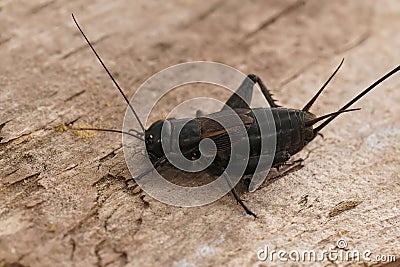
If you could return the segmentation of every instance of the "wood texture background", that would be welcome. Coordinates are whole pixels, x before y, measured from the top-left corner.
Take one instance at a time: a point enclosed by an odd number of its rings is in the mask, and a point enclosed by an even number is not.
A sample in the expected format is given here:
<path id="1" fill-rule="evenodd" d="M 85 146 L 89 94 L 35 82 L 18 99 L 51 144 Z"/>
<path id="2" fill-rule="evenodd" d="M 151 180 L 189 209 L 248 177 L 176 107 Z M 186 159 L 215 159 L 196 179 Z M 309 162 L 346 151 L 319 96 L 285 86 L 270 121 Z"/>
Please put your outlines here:
<path id="1" fill-rule="evenodd" d="M 111 1 L 99 0 L 77 1 L 25 1 L 0 1 L 0 267 L 15 262 L 27 266 L 265 266 L 281 266 L 279 261 L 261 263 L 257 259 L 257 251 L 267 245 L 272 249 L 327 249 L 344 237 L 350 250 L 371 250 L 374 254 L 393 254 L 400 258 L 400 184 L 399 178 L 400 96 L 399 74 L 383 84 L 357 104 L 362 110 L 356 113 L 342 116 L 323 131 L 325 139 L 317 138 L 298 156 L 307 157 L 305 167 L 251 194 L 243 194 L 243 200 L 260 216 L 256 220 L 243 214 L 242 210 L 229 195 L 209 205 L 195 208 L 178 208 L 164 204 L 150 197 L 135 185 L 127 189 L 124 182 L 130 175 L 125 163 L 119 135 L 100 133 L 85 138 L 63 130 L 62 124 L 74 123 L 113 128 L 121 128 L 126 105 L 100 67 L 72 22 L 71 13 L 75 14 L 129 97 L 152 74 L 174 64 L 194 60 L 210 60 L 225 63 L 245 73 L 255 73 L 262 77 L 282 105 L 299 109 L 313 95 L 342 59 L 346 58 L 343 68 L 311 110 L 319 115 L 336 110 L 357 93 L 400 63 L 400 4 L 397 0 L 374 1 L 271 1 L 204 1 L 184 0 L 162 1 Z M 178 94 L 169 98 L 154 116 L 161 116 L 179 102 L 183 95 Z M 359 202 L 356 207 L 336 214 L 337 204 Z M 351 263 L 326 261 L 312 264 L 316 266 L 347 265 Z M 210 90 L 209 96 L 222 96 Z M 376 261 L 358 265 L 376 265 Z M 303 265 L 295 262 L 290 266 Z"/>

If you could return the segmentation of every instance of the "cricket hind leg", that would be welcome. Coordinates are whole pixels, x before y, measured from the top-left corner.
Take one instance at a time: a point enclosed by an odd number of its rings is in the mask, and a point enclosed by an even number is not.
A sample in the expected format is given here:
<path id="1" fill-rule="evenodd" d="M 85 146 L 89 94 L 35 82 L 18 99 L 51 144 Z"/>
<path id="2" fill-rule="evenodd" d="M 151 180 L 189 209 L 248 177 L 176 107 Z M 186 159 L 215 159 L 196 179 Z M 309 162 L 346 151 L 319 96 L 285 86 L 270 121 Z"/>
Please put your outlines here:
<path id="1" fill-rule="evenodd" d="M 268 181 L 273 181 L 295 171 L 299 170 L 305 166 L 303 164 L 304 160 L 300 158 L 291 162 L 287 162 L 282 165 L 278 168 L 275 169 L 279 172 L 275 175 L 268 179 Z"/>
<path id="2" fill-rule="evenodd" d="M 267 179 L 267 185 L 272 183 L 285 176 L 291 173 L 299 170 L 303 168 L 304 166 L 304 161 L 307 160 L 312 152 L 318 148 L 314 148 L 314 149 L 309 150 L 305 157 L 303 158 L 299 158 L 295 160 L 291 161 L 286 161 L 274 167 L 276 169 L 278 173 Z M 246 179 L 244 183 L 247 183 Z"/>
<path id="3" fill-rule="evenodd" d="M 275 101 L 277 100 L 273 99 L 271 92 L 269 91 L 261 79 L 261 78 L 254 74 L 249 74 L 247 77 L 253 81 L 254 83 L 258 83 L 258 84 L 260 87 L 262 93 L 269 104 L 271 108 L 275 108 L 280 107 Z"/>
<path id="4" fill-rule="evenodd" d="M 254 84 L 257 83 L 260 87 L 262 93 L 269 104 L 271 108 L 281 107 L 274 102 L 277 101 L 273 99 L 272 95 L 263 82 L 257 75 L 253 74 L 249 74 L 242 83 L 233 95 L 227 100 L 226 105 L 222 110 L 227 110 L 229 106 L 231 109 L 240 108 L 249 108 L 249 104 L 251 103 L 253 91 Z"/>
<path id="5" fill-rule="evenodd" d="M 286 166 L 279 169 L 275 167 L 277 173 L 276 173 L 270 177 L 267 176 L 264 182 L 261 184 L 255 189 L 250 189 L 251 182 L 251 178 L 247 178 L 243 179 L 243 183 L 246 188 L 247 188 L 249 192 L 254 192 L 254 191 L 259 189 L 264 188 L 280 179 L 289 174 L 293 172 L 295 172 L 303 168 L 304 167 L 302 158 L 294 161 L 290 163 L 287 163 L 280 166 Z"/>
<path id="6" fill-rule="evenodd" d="M 248 192 L 253 192 L 263 184 L 271 168 L 277 168 L 286 164 L 290 158 L 289 152 L 285 151 L 281 151 L 276 153 L 272 157 L 271 155 L 267 155 L 253 156 L 249 158 L 245 174 L 251 175 L 251 179 L 247 178 L 243 179 L 245 185 Z"/>
<path id="7" fill-rule="evenodd" d="M 273 167 L 277 170 L 278 174 L 275 175 L 268 179 L 268 182 L 271 183 L 287 175 L 304 167 L 303 163 L 304 159 L 300 158 L 295 160 L 290 160 L 291 155 L 286 151 L 281 151 L 283 152 L 278 152 L 275 156 Z M 278 159 L 276 158 L 278 155 Z"/>
<path id="8" fill-rule="evenodd" d="M 252 98 L 254 82 L 251 78 L 247 76 L 239 87 L 226 102 L 222 110 L 228 110 L 229 108 L 233 109 L 242 108 L 249 108 Z"/>

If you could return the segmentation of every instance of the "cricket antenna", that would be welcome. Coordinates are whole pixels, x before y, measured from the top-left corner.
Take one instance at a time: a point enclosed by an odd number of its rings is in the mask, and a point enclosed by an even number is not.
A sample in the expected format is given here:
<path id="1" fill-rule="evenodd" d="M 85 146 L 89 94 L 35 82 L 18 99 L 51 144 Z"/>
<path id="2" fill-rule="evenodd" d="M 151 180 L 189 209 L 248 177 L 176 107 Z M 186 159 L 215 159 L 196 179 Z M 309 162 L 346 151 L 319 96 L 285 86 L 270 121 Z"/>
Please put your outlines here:
<path id="1" fill-rule="evenodd" d="M 72 17 L 77 27 L 81 33 L 91 49 L 111 79 L 129 106 L 137 120 L 144 134 L 145 130 L 145 129 L 143 125 L 133 107 L 130 103 L 126 96 L 123 92 L 119 85 L 114 78 L 100 57 L 88 39 L 79 25 L 73 14 L 72 13 Z"/>
<path id="2" fill-rule="evenodd" d="M 397 72 L 400 71 L 400 65 L 399 65 L 376 81 L 371 85 L 355 97 L 340 109 L 339 108 L 339 112 L 347 109 L 356 102 L 373 89 L 378 85 L 388 78 L 393 75 Z M 314 133 L 317 133 L 322 129 L 340 114 L 340 113 L 329 118 L 321 124 L 316 128 L 314 129 Z"/>
<path id="3" fill-rule="evenodd" d="M 342 65 L 344 61 L 344 58 L 343 58 L 339 65 L 333 73 L 329 78 L 324 84 L 321 88 L 315 95 L 305 106 L 302 110 L 304 111 L 308 111 L 311 107 L 322 92 L 328 84 L 336 74 Z"/>
<path id="4" fill-rule="evenodd" d="M 126 131 L 119 130 L 113 129 L 95 128 L 70 128 L 71 130 L 78 131 L 99 131 L 108 132 L 119 133 L 131 136 L 136 138 L 142 141 L 144 141 L 143 137 L 134 134 Z"/>

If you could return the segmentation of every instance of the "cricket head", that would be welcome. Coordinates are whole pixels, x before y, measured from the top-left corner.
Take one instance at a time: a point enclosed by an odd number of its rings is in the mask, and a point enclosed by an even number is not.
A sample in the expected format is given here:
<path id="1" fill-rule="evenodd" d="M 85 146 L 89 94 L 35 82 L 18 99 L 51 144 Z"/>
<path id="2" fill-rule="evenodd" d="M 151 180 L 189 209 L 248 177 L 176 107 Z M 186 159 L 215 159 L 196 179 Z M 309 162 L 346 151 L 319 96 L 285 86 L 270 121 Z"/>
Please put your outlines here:
<path id="1" fill-rule="evenodd" d="M 167 138 L 167 140 L 171 133 L 171 123 L 167 120 L 159 120 L 155 122 L 145 131 L 145 141 L 146 149 L 152 161 L 162 157 L 165 155 L 162 145 L 162 138 Z M 165 135 L 162 137 L 163 133 Z"/>

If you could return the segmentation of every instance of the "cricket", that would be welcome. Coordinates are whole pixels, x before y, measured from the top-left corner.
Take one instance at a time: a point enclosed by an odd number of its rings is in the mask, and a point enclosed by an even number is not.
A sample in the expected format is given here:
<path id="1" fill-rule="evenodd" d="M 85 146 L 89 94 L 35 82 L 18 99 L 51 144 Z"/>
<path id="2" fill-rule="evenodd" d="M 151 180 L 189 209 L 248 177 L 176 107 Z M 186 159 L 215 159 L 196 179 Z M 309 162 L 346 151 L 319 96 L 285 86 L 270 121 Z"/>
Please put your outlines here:
<path id="1" fill-rule="evenodd" d="M 236 113 L 246 130 L 250 146 L 250 152 L 244 175 L 254 174 L 259 164 L 266 152 L 260 150 L 262 137 L 260 131 L 260 126 L 266 121 L 258 121 L 254 114 L 258 112 L 272 112 L 276 131 L 276 145 L 272 163 L 272 167 L 277 169 L 281 166 L 287 164 L 291 157 L 300 151 L 317 137 L 323 129 L 341 114 L 360 110 L 360 108 L 351 108 L 354 104 L 384 81 L 400 70 L 400 65 L 378 79 L 338 110 L 321 116 L 314 115 L 310 110 L 313 105 L 343 64 L 344 59 L 308 103 L 301 109 L 288 108 L 278 105 L 267 87 L 257 75 L 251 74 L 247 77 L 232 96 L 224 103 Z M 209 168 L 210 173 L 217 175 L 223 174 L 231 157 L 235 157 L 241 159 L 242 155 L 232 155 L 231 148 L 242 141 L 240 140 L 231 141 L 228 134 L 229 130 L 214 122 L 213 117 L 229 121 L 233 118 L 225 107 L 220 111 L 210 114 L 205 117 L 200 113 L 188 123 L 186 119 L 178 140 L 181 153 L 188 159 L 195 160 L 200 158 L 199 143 L 206 138 L 212 139 L 216 147 L 216 156 Z M 115 132 L 129 135 L 145 142 L 146 149 L 154 168 L 164 165 L 169 163 L 166 154 L 175 152 L 165 150 L 161 144 L 161 133 L 163 128 L 172 131 L 178 125 L 182 124 L 184 120 L 171 118 L 154 122 L 150 127 L 146 129 L 125 94 L 100 57 L 72 14 L 73 19 L 80 32 L 106 72 L 127 103 L 130 109 L 138 121 L 140 128 L 128 132 L 110 129 L 88 128 L 80 128 L 76 130 L 89 130 Z M 253 88 L 255 84 L 259 85 L 262 93 L 270 107 L 252 109 L 247 103 L 251 103 Z M 256 217 L 255 213 L 243 203 L 234 187 L 231 187 L 231 193 L 247 214 Z M 128 180 L 138 180 L 151 172 L 153 168 L 145 170 L 138 176 Z M 226 181 L 229 183 L 229 176 Z"/>

